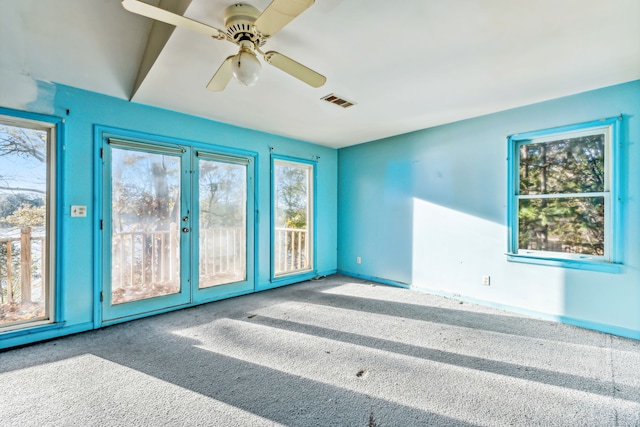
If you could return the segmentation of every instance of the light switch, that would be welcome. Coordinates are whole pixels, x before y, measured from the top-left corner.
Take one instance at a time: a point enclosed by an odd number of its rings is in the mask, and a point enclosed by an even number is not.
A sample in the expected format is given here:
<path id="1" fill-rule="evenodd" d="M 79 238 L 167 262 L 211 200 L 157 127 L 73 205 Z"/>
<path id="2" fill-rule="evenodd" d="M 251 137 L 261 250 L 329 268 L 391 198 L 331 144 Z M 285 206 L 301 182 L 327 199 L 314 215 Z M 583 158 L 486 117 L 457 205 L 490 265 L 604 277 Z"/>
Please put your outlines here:
<path id="1" fill-rule="evenodd" d="M 71 217 L 86 217 L 87 215 L 87 209 L 85 205 L 72 205 L 71 208 Z"/>

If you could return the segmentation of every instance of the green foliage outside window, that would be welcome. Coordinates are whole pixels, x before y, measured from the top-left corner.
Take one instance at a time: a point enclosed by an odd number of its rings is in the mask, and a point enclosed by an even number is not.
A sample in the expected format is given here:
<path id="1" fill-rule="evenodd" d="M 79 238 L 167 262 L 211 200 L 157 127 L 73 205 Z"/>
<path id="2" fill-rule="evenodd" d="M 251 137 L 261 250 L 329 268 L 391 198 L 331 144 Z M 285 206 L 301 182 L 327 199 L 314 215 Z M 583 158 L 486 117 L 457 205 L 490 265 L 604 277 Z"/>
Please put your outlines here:
<path id="1" fill-rule="evenodd" d="M 300 167 L 280 165 L 275 169 L 276 173 L 276 226 L 296 229 L 307 229 L 308 198 L 309 174 L 308 169 Z"/>
<path id="2" fill-rule="evenodd" d="M 522 143 L 519 148 L 519 192 L 521 197 L 518 204 L 518 249 L 533 250 L 604 256 L 605 243 L 605 192 L 608 191 L 606 183 L 605 135 L 601 133 L 589 135 L 536 143 Z"/>

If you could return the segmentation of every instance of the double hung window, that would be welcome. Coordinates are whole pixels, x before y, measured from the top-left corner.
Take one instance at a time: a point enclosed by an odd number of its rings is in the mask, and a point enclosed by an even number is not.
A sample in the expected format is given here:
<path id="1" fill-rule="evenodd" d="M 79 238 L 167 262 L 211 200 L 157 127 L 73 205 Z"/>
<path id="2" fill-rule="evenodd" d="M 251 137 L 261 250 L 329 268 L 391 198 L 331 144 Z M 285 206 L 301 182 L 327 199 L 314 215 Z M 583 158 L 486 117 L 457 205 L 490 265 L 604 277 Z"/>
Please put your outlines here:
<path id="1" fill-rule="evenodd" d="M 570 267 L 591 269 L 590 265 L 604 265 L 618 262 L 616 230 L 618 223 L 617 174 L 618 117 L 606 120 L 510 136 L 509 141 L 510 158 L 509 165 L 510 176 L 509 217 L 509 254 L 511 260 L 562 265 Z"/>

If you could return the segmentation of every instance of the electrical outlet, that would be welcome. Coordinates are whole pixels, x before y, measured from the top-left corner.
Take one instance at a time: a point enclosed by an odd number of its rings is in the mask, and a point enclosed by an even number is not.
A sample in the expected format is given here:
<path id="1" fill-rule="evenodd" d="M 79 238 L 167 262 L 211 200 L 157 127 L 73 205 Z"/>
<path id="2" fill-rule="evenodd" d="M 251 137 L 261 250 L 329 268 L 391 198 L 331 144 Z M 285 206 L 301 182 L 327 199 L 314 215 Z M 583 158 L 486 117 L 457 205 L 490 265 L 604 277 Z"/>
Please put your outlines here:
<path id="1" fill-rule="evenodd" d="M 490 286 L 490 276 L 483 276 L 482 279 L 482 284 L 486 286 Z"/>
<path id="2" fill-rule="evenodd" d="M 357 256 L 359 257 L 356 257 L 356 262 L 357 264 L 361 264 L 361 257 Z"/>

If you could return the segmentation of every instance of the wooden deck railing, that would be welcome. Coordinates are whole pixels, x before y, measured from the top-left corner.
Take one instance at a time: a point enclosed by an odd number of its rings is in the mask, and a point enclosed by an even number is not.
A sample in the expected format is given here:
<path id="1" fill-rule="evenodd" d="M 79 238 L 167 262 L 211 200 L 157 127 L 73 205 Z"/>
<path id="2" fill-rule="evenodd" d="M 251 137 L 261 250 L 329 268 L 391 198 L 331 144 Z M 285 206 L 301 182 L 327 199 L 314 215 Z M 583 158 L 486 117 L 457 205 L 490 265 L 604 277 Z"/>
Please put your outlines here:
<path id="1" fill-rule="evenodd" d="M 308 269 L 310 266 L 309 240 L 307 236 L 307 230 L 303 229 L 283 228 L 275 228 L 275 274 L 278 275 Z"/>
<path id="2" fill-rule="evenodd" d="M 33 293 L 32 285 L 36 284 L 40 287 L 37 299 L 40 300 L 45 296 L 46 258 L 44 249 L 46 237 L 42 236 L 33 236 L 31 227 L 21 228 L 21 237 L 7 238 L 0 238 L 0 247 L 2 256 L 0 258 L 0 272 L 4 272 L 0 277 L 0 302 L 12 302 L 18 300 L 24 304 L 32 301 Z M 18 265 L 18 272 L 13 268 Z"/>

